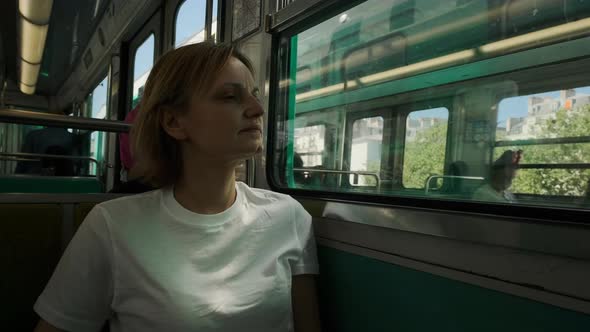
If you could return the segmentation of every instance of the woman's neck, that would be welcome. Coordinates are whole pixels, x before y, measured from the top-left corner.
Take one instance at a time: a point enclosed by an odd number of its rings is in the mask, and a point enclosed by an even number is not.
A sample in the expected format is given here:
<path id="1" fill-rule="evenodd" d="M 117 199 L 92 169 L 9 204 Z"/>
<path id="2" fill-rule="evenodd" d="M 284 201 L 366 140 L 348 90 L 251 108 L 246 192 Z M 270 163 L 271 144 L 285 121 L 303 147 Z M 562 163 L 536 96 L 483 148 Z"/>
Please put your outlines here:
<path id="1" fill-rule="evenodd" d="M 213 214 L 222 212 L 229 208 L 234 202 L 236 198 L 235 179 L 235 165 L 232 163 L 215 163 L 203 160 L 198 161 L 193 159 L 185 162 L 183 166 L 183 173 L 179 178 L 174 187 L 174 195 L 176 199 L 182 206 L 191 211 L 202 214 Z"/>

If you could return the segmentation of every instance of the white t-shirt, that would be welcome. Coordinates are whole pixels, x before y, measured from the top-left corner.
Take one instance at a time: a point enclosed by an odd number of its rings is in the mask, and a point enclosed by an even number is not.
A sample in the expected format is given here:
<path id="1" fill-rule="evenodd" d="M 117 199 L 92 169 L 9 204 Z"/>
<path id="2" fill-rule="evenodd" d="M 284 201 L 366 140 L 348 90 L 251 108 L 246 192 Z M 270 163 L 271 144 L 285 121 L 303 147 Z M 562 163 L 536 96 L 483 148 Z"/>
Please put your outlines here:
<path id="1" fill-rule="evenodd" d="M 477 189 L 473 195 L 473 199 L 482 201 L 493 202 L 500 202 L 500 203 L 504 202 L 515 203 L 516 201 L 515 197 L 510 191 L 506 190 L 499 192 L 495 190 L 492 186 L 488 184 L 484 184 Z"/>
<path id="2" fill-rule="evenodd" d="M 107 319 L 112 332 L 125 331 L 292 331 L 291 277 L 300 274 L 318 274 L 318 269 L 311 217 L 298 202 L 286 195 L 249 187 L 242 183 L 236 183 L 237 198 L 232 206 L 220 214 L 208 215 L 196 214 L 182 207 L 176 200 L 171 189 L 163 189 L 113 200 L 98 205 L 89 213 L 66 250 L 48 284 L 34 306 L 35 311 L 50 324 L 67 331 L 98 331 Z"/>

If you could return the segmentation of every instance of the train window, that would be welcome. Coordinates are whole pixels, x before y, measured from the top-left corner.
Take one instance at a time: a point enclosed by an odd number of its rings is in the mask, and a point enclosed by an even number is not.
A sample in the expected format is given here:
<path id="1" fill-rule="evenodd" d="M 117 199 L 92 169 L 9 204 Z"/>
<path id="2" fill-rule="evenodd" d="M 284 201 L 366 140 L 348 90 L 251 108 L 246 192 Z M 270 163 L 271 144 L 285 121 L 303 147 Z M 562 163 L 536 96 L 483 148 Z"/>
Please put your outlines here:
<path id="1" fill-rule="evenodd" d="M 87 97 L 84 109 L 84 115 L 89 116 L 93 118 L 106 119 L 108 106 L 107 98 L 108 88 L 108 77 L 105 77 L 93 90 Z M 99 160 L 103 160 L 106 149 L 106 138 L 104 132 L 92 132 L 90 136 L 90 146 L 89 157 Z M 90 174 L 96 175 L 97 169 L 97 165 L 91 163 L 90 168 Z"/>
<path id="2" fill-rule="evenodd" d="M 219 9 L 218 4 L 219 0 L 213 0 L 212 20 L 211 33 L 211 37 L 214 42 L 218 42 L 219 40 L 219 34 L 217 33 L 218 29 L 219 22 L 218 21 L 218 13 Z"/>
<path id="3" fill-rule="evenodd" d="M 132 107 L 133 108 L 138 104 L 143 94 L 144 87 L 154 62 L 155 45 L 154 47 L 155 38 L 153 32 L 146 39 L 136 50 L 134 60 L 133 78 Z"/>
<path id="4" fill-rule="evenodd" d="M 326 125 L 314 125 L 301 128 L 296 128 L 294 136 L 295 145 L 294 148 L 295 154 L 294 167 L 314 167 L 323 165 L 322 157 L 325 147 L 325 139 Z"/>
<path id="5" fill-rule="evenodd" d="M 449 111 L 445 108 L 435 108 L 435 109 L 415 111 L 408 114 L 406 121 L 405 134 L 405 143 L 403 165 L 403 174 L 402 183 L 405 188 L 425 188 L 430 176 L 443 174 L 445 162 L 445 155 L 447 138 L 448 118 Z"/>
<path id="6" fill-rule="evenodd" d="M 298 69 L 297 76 L 297 93 L 301 93 L 310 91 L 311 89 L 311 85 L 312 73 L 311 68 L 307 67 L 302 67 Z"/>
<path id="7" fill-rule="evenodd" d="M 350 155 L 350 171 L 356 171 L 367 172 L 360 174 L 355 173 L 349 175 L 349 181 L 354 186 L 375 186 L 377 183 L 378 175 L 381 170 L 381 159 L 383 136 L 383 117 L 378 116 L 354 120 L 352 127 L 352 141 Z M 374 172 L 375 176 L 369 175 Z"/>
<path id="8" fill-rule="evenodd" d="M 237 40 L 259 29 L 261 20 L 261 0 L 235 0 L 233 3 L 233 11 L 232 34 L 232 40 Z"/>
<path id="9" fill-rule="evenodd" d="M 0 123 L 0 176 L 18 175 L 23 176 L 72 176 L 94 178 L 91 185 L 99 184 L 93 181 L 102 181 L 101 177 L 104 173 L 104 144 L 104 138 L 107 133 L 88 130 L 83 130 L 57 127 Z M 8 188 L 0 188 L 0 192 L 7 192 Z M 9 190 L 30 190 L 25 188 L 17 189 L 13 188 Z M 10 187 L 13 182 L 8 181 L 6 186 Z M 25 179 L 21 185 L 26 186 Z M 87 180 L 79 180 L 88 184 Z M 14 185 L 21 180 L 15 180 Z"/>
<path id="10" fill-rule="evenodd" d="M 82 116 L 103 119 L 107 119 L 107 109 L 108 105 L 107 101 L 108 85 L 108 77 L 105 77 L 87 96 L 85 102 L 82 112 Z"/>
<path id="11" fill-rule="evenodd" d="M 556 197 L 581 196 L 585 195 L 590 179 L 590 86 L 507 98 L 503 99 L 498 106 L 498 122 L 493 160 L 497 160 L 507 150 L 520 151 L 519 169 L 514 179 L 511 191 L 529 200 L 538 199 L 540 195 Z"/>
<path id="12" fill-rule="evenodd" d="M 174 43 L 175 47 L 178 47 L 190 44 L 198 43 L 204 41 L 206 37 L 205 32 L 206 4 L 207 1 L 203 0 L 187 0 L 182 2 L 178 8 L 175 21 L 175 36 Z"/>
<path id="13" fill-rule="evenodd" d="M 274 184 L 284 188 L 417 198 L 421 201 L 452 200 L 559 207 L 588 208 L 590 175 L 590 123 L 589 110 L 590 57 L 587 51 L 572 51 L 587 44 L 587 36 L 578 32 L 590 28 L 590 6 L 581 2 L 570 8 L 571 2 L 529 1 L 512 2 L 482 0 L 433 2 L 428 0 L 396 1 L 369 0 L 322 21 L 303 20 L 280 34 L 275 96 L 273 129 L 275 162 L 271 164 Z M 319 138 L 317 124 L 325 125 L 321 132 L 324 147 L 305 159 L 304 142 Z M 564 20 L 562 13 L 576 13 L 577 20 Z M 538 9 L 538 17 L 528 9 L 532 5 Z"/>

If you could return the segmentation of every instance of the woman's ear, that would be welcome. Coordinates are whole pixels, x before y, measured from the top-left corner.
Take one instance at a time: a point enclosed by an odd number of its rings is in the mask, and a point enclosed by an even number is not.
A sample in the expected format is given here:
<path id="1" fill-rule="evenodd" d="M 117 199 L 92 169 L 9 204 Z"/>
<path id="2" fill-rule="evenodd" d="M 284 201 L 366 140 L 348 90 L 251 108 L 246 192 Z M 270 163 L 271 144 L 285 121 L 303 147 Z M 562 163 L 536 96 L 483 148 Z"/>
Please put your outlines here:
<path id="1" fill-rule="evenodd" d="M 180 118 L 181 114 L 170 110 L 163 110 L 163 116 L 161 121 L 161 125 L 168 135 L 172 137 L 177 140 L 186 140 L 187 136 L 183 126 L 182 127 L 182 122 Z"/>

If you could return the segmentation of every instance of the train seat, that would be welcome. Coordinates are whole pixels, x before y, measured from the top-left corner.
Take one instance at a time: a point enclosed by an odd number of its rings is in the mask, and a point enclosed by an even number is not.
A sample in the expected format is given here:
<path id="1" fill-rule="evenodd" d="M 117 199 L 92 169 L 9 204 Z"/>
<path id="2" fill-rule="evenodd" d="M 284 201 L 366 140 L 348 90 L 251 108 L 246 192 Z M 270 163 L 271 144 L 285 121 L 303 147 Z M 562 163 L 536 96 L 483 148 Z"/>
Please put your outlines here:
<path id="1" fill-rule="evenodd" d="M 61 232 L 63 215 L 62 208 L 59 204 L 0 204 L 0 260 L 2 264 L 2 277 L 0 283 L 0 291 L 4 298 L 0 309 L 3 319 L 3 327 L 11 331 L 32 331 L 38 319 L 33 310 L 33 305 L 48 281 L 61 255 Z"/>

